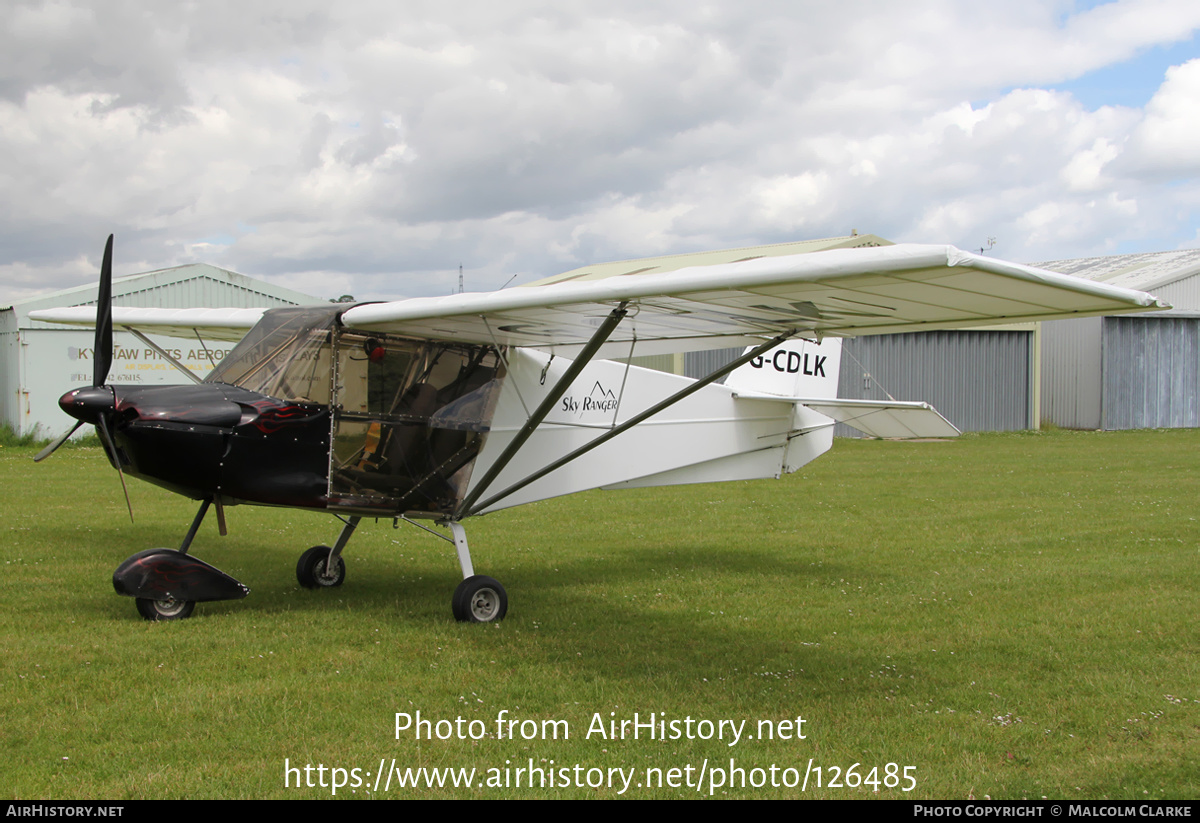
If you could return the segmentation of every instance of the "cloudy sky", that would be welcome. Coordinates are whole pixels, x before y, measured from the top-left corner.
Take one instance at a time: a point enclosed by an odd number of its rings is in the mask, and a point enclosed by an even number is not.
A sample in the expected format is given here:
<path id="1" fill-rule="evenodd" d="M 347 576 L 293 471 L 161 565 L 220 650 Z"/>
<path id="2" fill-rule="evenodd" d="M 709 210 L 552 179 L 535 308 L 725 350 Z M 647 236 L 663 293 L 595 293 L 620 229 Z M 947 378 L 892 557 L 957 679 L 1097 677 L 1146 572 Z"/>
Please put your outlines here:
<path id="1" fill-rule="evenodd" d="M 488 290 L 604 260 L 868 232 L 899 242 L 949 243 L 976 251 L 995 237 L 994 256 L 1023 261 L 1200 246 L 1200 4 L 1192 0 L 1014 0 L 675 2 L 474 2 L 313 2 L 302 0 L 172 3 L 7 1 L 0 25 L 0 303 L 95 280 L 105 235 L 116 233 L 117 275 L 202 261 L 326 297 L 373 299 L 449 293 L 463 265 L 468 290 Z"/>

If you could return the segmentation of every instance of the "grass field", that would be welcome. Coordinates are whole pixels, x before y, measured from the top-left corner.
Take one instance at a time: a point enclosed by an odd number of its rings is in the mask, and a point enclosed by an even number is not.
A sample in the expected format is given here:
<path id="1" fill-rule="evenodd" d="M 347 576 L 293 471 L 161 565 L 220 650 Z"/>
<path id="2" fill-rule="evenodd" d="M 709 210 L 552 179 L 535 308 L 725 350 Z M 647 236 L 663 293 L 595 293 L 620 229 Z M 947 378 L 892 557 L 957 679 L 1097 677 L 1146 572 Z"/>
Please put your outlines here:
<path id="1" fill-rule="evenodd" d="M 301 550 L 335 538 L 337 522 L 325 515 L 245 507 L 231 508 L 226 539 L 207 521 L 192 551 L 252 587 L 246 601 L 200 605 L 187 622 L 150 624 L 110 588 L 117 563 L 142 548 L 178 545 L 195 505 L 137 480 L 129 484 L 137 524 L 130 524 L 117 479 L 99 449 L 73 449 L 35 467 L 29 445 L 0 448 L 5 547 L 1 620 L 5 692 L 0 795 L 21 799 L 330 797 L 337 766 L 340 797 L 614 797 L 643 797 L 1014 798 L 1200 798 L 1200 430 L 1116 433 L 1055 432 L 965 436 L 955 442 L 907 443 L 838 440 L 832 453 L 784 480 L 586 494 L 528 506 L 467 522 L 477 570 L 501 579 L 510 593 L 509 617 L 500 625 L 456 625 L 448 605 L 459 571 L 450 546 L 408 526 L 364 523 L 347 550 L 348 578 L 340 590 L 300 590 L 293 571 Z M 376 772 L 397 769 L 476 769 L 474 787 L 375 787 Z M 594 721 L 634 720 L 677 720 L 677 739 L 606 739 L 595 732 Z M 396 734 L 396 713 L 417 713 L 448 731 L 458 717 L 464 738 L 415 740 L 411 728 Z M 498 738 L 499 713 L 537 737 Z M 511 785 L 532 759 L 546 786 Z M 701 720 L 715 723 L 725 738 L 704 740 Z M 735 745 L 721 720 L 746 723 Z M 599 776 L 600 788 L 562 786 Z"/>

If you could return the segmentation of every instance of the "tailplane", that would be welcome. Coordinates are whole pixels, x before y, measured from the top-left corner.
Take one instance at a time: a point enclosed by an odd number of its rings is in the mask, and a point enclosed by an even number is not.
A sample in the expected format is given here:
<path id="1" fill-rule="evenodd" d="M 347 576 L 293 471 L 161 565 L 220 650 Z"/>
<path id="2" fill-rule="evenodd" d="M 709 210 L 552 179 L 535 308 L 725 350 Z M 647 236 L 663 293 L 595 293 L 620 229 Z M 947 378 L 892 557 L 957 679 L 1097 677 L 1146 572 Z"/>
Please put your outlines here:
<path id="1" fill-rule="evenodd" d="M 818 427 L 821 419 L 833 419 L 872 437 L 887 438 L 940 438 L 957 436 L 959 431 L 929 404 L 921 402 L 838 400 L 838 383 L 842 346 L 841 338 L 831 338 L 818 343 L 802 340 L 789 341 L 735 370 L 726 381 L 726 386 L 743 398 L 787 400 L 797 405 L 796 430 Z M 812 417 L 813 411 L 825 417 Z"/>

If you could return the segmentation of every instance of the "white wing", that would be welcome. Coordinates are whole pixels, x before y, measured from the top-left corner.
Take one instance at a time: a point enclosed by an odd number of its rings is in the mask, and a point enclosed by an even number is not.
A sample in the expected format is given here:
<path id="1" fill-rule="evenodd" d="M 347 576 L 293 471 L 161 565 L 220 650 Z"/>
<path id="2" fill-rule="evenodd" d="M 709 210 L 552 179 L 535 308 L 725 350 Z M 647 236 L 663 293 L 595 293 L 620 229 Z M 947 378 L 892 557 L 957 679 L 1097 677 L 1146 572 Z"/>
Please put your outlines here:
<path id="1" fill-rule="evenodd" d="M 589 339 L 613 307 L 625 302 L 629 312 L 599 355 L 627 354 L 634 340 L 637 355 L 750 345 L 787 330 L 822 336 L 849 336 L 955 328 L 998 323 L 1054 319 L 1170 308 L 1151 295 L 975 255 L 947 246 L 894 245 L 885 247 L 844 249 L 695 267 L 655 274 L 629 275 L 481 293 L 360 305 L 349 309 L 340 317 L 346 327 L 436 340 L 526 346 L 569 355 Z M 114 325 L 165 335 L 236 341 L 258 321 L 264 309 L 155 309 L 114 307 Z M 31 319 L 75 325 L 95 325 L 94 306 L 30 312 Z"/>
<path id="2" fill-rule="evenodd" d="M 602 354 L 610 356 L 636 339 L 639 354 L 746 345 L 790 329 L 803 334 L 843 336 L 906 332 L 1169 308 L 1147 294 L 966 253 L 949 246 L 896 245 L 838 250 L 688 268 L 668 272 L 519 288 L 484 294 L 466 294 L 363 305 L 347 310 L 341 320 L 348 327 L 441 340 L 526 346 L 568 354 L 587 340 L 613 307 L 626 302 L 630 313 L 613 334 Z"/>
<path id="3" fill-rule="evenodd" d="M 127 327 L 154 334 L 195 339 L 198 333 L 203 339 L 237 342 L 261 319 L 265 309 L 259 308 L 168 309 L 113 307 L 113 323 L 115 328 Z M 29 317 L 37 321 L 76 326 L 95 326 L 96 307 L 89 306 L 30 311 Z"/>

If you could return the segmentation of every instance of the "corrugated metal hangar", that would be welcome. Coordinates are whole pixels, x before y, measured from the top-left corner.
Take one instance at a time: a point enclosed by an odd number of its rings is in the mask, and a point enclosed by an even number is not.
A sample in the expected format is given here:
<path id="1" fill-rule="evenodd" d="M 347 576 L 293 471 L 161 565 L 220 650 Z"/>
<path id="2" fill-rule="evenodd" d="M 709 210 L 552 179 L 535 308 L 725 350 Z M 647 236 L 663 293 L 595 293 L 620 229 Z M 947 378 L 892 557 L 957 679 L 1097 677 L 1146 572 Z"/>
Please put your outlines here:
<path id="1" fill-rule="evenodd" d="M 39 309 L 95 305 L 98 287 L 94 284 L 30 298 L 0 310 L 0 380 L 3 389 L 2 420 L 19 435 L 34 432 L 47 437 L 66 429 L 70 421 L 57 406 L 58 397 L 72 388 L 91 385 L 94 331 L 69 329 L 29 320 L 28 312 Z M 318 298 L 205 264 L 195 264 L 117 278 L 113 282 L 114 303 L 121 306 L 174 308 L 217 307 L 257 308 L 322 303 Z M 117 330 L 114 334 L 114 356 L 109 381 L 143 384 L 178 383 L 183 379 L 163 356 L 130 334 Z M 165 348 L 191 371 L 203 378 L 232 346 L 228 343 L 197 340 L 192 344 L 177 340 L 167 343 Z"/>
<path id="2" fill-rule="evenodd" d="M 1042 268 L 1124 287 L 1150 292 L 1174 306 L 1173 310 L 1142 315 L 1055 321 L 1043 323 L 1042 358 L 1043 420 L 1065 428 L 1109 429 L 1200 427 L 1200 250 L 1174 251 L 1055 261 L 1038 264 Z"/>
<path id="3" fill-rule="evenodd" d="M 1066 428 L 1109 430 L 1164 427 L 1200 427 L 1200 249 L 1040 262 L 1033 266 L 1150 293 L 1173 305 L 1174 310 L 1136 315 L 1078 319 L 984 329 L 857 338 L 844 343 L 839 395 L 849 398 L 913 400 L 929 401 L 962 431 L 1002 431 L 1040 428 L 1043 422 Z M 838 434 L 852 436 L 854 432 L 839 425 Z"/>
<path id="4" fill-rule="evenodd" d="M 844 341 L 838 395 L 843 398 L 877 400 L 920 400 L 930 403 L 961 431 L 1013 431 L 1038 427 L 1037 367 L 1038 331 L 1036 323 L 1015 326 L 888 335 L 855 338 Z M 840 423 L 835 432 L 839 436 L 862 436 Z"/>

